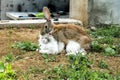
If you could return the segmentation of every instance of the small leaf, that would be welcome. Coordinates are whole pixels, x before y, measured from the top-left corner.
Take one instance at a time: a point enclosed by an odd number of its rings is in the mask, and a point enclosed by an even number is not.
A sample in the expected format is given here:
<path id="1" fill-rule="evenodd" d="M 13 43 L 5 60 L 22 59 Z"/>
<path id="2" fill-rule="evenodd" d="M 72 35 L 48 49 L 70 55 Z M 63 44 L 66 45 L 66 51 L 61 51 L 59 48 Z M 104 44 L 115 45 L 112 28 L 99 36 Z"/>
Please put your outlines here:
<path id="1" fill-rule="evenodd" d="M 105 48 L 105 54 L 109 56 L 110 54 L 110 56 L 115 54 L 116 53 L 114 49 L 110 47 L 106 47 L 108 48 Z"/>
<path id="2" fill-rule="evenodd" d="M 3 62 L 0 62 L 0 72 L 4 72 L 5 71 L 5 67 Z"/>
<path id="3" fill-rule="evenodd" d="M 42 56 L 44 59 L 48 59 L 49 58 L 48 54 L 42 54 Z"/>

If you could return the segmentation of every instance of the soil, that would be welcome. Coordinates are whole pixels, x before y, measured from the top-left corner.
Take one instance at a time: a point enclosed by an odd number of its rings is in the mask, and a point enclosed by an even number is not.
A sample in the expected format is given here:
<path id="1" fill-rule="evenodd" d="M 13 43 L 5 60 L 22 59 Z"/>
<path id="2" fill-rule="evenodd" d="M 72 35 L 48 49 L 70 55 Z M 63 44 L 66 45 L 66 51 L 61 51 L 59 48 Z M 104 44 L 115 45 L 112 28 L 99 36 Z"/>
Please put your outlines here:
<path id="1" fill-rule="evenodd" d="M 0 32 L 0 56 L 1 58 L 7 54 L 12 51 L 14 55 L 17 59 L 12 63 L 13 69 L 17 72 L 18 80 L 23 80 L 24 78 L 25 73 L 26 73 L 32 68 L 36 68 L 47 69 L 45 70 L 50 69 L 61 64 L 65 66 L 69 63 L 68 62 L 67 57 L 66 57 L 64 52 L 59 55 L 56 56 L 56 60 L 53 62 L 46 63 L 44 58 L 41 55 L 41 54 L 36 51 L 32 51 L 28 52 L 21 51 L 17 49 L 12 49 L 9 47 L 15 43 L 15 42 L 22 41 L 30 41 L 36 43 L 38 43 L 38 39 L 39 33 L 40 28 L 31 29 L 29 28 L 13 28 L 11 29 L 1 29 Z M 112 74 L 115 74 L 120 71 L 120 58 L 118 57 L 112 57 L 104 56 L 98 53 L 88 53 L 90 54 L 86 54 L 88 55 L 90 60 L 93 60 L 93 66 L 91 66 L 91 69 L 99 70 L 101 71 L 105 71 Z M 31 72 L 31 80 L 39 80 L 45 77 L 45 75 L 41 73 L 39 74 L 33 72 L 32 74 Z M 101 69 L 98 67 L 98 63 L 100 60 L 104 60 L 108 65 L 109 66 L 109 70 L 107 69 Z"/>

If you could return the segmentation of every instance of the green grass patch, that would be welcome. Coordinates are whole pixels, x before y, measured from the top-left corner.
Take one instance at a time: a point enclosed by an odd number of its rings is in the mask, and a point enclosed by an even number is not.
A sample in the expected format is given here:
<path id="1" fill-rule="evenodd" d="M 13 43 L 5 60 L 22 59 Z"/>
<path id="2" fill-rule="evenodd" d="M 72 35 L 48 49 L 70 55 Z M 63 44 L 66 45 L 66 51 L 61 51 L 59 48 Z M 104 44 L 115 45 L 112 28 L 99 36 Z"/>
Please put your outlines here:
<path id="1" fill-rule="evenodd" d="M 101 27 L 99 28 L 95 31 L 91 32 L 91 36 L 92 34 L 94 38 L 95 36 L 95 38 L 100 36 L 104 37 L 105 36 L 110 36 L 120 38 L 120 34 L 119 36 L 120 32 L 120 27 L 113 26 L 110 26 L 106 27 Z"/>
<path id="2" fill-rule="evenodd" d="M 98 67 L 100 67 L 102 69 L 108 69 L 108 66 L 106 62 L 102 60 L 101 59 L 98 63 Z"/>
<path id="3" fill-rule="evenodd" d="M 15 57 L 12 52 L 10 53 L 9 53 L 3 57 L 4 62 L 11 62 L 15 61 Z"/>
<path id="4" fill-rule="evenodd" d="M 109 26 L 107 27 L 101 27 L 96 29 L 98 30 L 92 31 L 90 33 L 91 37 L 94 38 L 93 42 L 91 44 L 91 51 L 94 52 L 98 52 L 104 54 L 102 55 L 112 56 L 119 55 L 120 51 L 120 46 L 119 48 L 120 40 L 120 27 L 113 26 Z"/>
<path id="5" fill-rule="evenodd" d="M 37 44 L 27 41 L 23 41 L 25 42 L 17 42 L 13 45 L 11 46 L 14 48 L 15 48 L 27 51 L 34 51 L 40 48 L 39 47 Z"/>
<path id="6" fill-rule="evenodd" d="M 66 67 L 65 67 L 61 65 L 58 66 L 53 68 L 53 69 L 46 71 L 45 74 L 47 75 L 46 78 L 46 79 L 53 80 L 114 80 L 116 78 L 117 80 L 117 77 L 112 75 L 105 72 L 95 71 L 96 70 L 91 70 L 90 67 L 93 63 L 93 62 L 89 60 L 87 56 L 83 56 L 79 54 L 79 55 L 76 56 L 72 55 L 71 55 L 68 57 L 69 59 L 70 64 Z M 102 68 L 108 68 L 108 66 L 105 62 L 101 61 L 100 60 L 99 66 Z"/>
<path id="7" fill-rule="evenodd" d="M 46 63 L 51 62 L 55 62 L 56 60 L 56 55 L 54 55 L 42 54 L 42 56 L 45 60 Z"/>
<path id="8" fill-rule="evenodd" d="M 17 80 L 15 71 L 13 69 L 12 71 L 12 67 L 11 64 L 4 64 L 4 63 L 0 61 L 0 80 Z"/>

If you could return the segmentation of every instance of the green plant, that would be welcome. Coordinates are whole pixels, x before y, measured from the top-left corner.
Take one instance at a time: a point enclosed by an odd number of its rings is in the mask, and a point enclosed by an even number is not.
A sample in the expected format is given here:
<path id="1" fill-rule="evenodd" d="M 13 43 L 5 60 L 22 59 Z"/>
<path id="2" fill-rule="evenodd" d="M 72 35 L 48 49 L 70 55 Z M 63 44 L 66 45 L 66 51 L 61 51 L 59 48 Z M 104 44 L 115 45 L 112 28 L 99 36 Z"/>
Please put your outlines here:
<path id="1" fill-rule="evenodd" d="M 48 62 L 52 62 L 56 61 L 56 55 L 54 55 L 42 54 L 42 56 L 45 60 L 46 64 Z"/>
<path id="2" fill-rule="evenodd" d="M 68 56 L 70 64 L 69 63 L 68 67 L 62 67 L 64 66 L 60 65 L 59 66 L 54 68 L 46 73 L 49 73 L 47 74 L 50 79 L 54 79 L 58 80 L 60 79 L 63 80 L 61 79 L 66 80 L 68 79 L 69 80 L 69 79 L 72 80 L 83 80 L 87 70 L 88 70 L 88 66 L 92 65 L 91 64 L 86 56 L 83 56 L 79 54 L 79 55 L 74 56 L 76 55 L 72 55 Z"/>
<path id="3" fill-rule="evenodd" d="M 12 52 L 11 43 L 12 45 L 12 34 L 13 32 L 11 28 L 8 32 L 8 48 L 9 52 Z"/>
<path id="4" fill-rule="evenodd" d="M 103 43 L 109 44 L 113 44 L 114 41 L 114 37 L 110 36 L 103 36 L 105 37 L 99 38 L 96 40 L 101 44 L 105 44 Z"/>
<path id="5" fill-rule="evenodd" d="M 32 66 L 34 67 L 30 67 L 28 72 L 31 73 L 35 74 L 39 74 L 43 73 L 45 69 L 41 69 L 40 67 Z"/>
<path id="6" fill-rule="evenodd" d="M 98 62 L 98 66 L 102 69 L 108 69 L 108 65 L 104 62 L 106 61 L 101 60 Z"/>
<path id="7" fill-rule="evenodd" d="M 37 44 L 29 42 L 30 41 L 27 41 L 23 42 L 17 42 L 11 47 L 16 48 L 18 48 L 22 50 L 29 51 L 36 51 L 34 50 L 39 49 L 39 46 Z"/>
<path id="8" fill-rule="evenodd" d="M 96 71 L 98 72 L 96 72 L 98 75 L 99 76 L 95 79 L 98 80 L 114 80 L 115 77 L 105 72 Z M 92 79 L 91 78 L 91 80 L 92 80 Z"/>
<path id="9" fill-rule="evenodd" d="M 25 72 L 22 74 L 23 80 L 29 80 L 29 78 L 30 74 L 26 72 Z"/>
<path id="10" fill-rule="evenodd" d="M 104 55 L 113 56 L 117 54 L 115 53 L 119 53 L 116 55 L 119 55 L 120 49 L 118 46 L 118 45 L 120 41 L 119 37 L 120 39 L 120 34 L 119 36 L 120 32 L 120 27 L 117 27 L 113 25 L 107 27 L 103 27 L 97 28 L 98 29 L 93 32 L 93 31 L 90 32 L 91 36 L 95 39 L 94 40 L 91 44 L 91 48 L 92 46 L 91 51 L 93 51 L 103 53 Z"/>
<path id="11" fill-rule="evenodd" d="M 3 62 L 0 62 L 0 80 L 17 80 L 16 77 L 15 71 L 12 70 L 12 68 L 11 64 L 7 64 L 6 66 Z"/>
<path id="12" fill-rule="evenodd" d="M 114 80 L 120 80 L 120 73 L 119 73 L 117 74 L 116 75 Z"/>
<path id="13" fill-rule="evenodd" d="M 7 55 L 3 57 L 4 61 L 7 62 L 13 62 L 15 59 L 14 55 L 12 54 L 14 53 L 8 53 Z"/>
<path id="14" fill-rule="evenodd" d="M 91 51 L 97 52 L 101 52 L 102 50 L 102 48 L 98 42 L 99 41 L 93 41 L 91 44 Z"/>
<path id="15" fill-rule="evenodd" d="M 35 15 L 37 17 L 44 18 L 44 13 L 42 12 L 40 12 Z"/>
<path id="16" fill-rule="evenodd" d="M 59 66 L 53 68 L 53 69 L 46 71 L 47 77 L 46 75 L 46 79 L 53 80 L 113 80 L 117 77 L 115 77 L 107 73 L 93 70 L 91 70 L 89 66 L 93 65 L 92 64 L 92 62 L 88 60 L 88 57 L 87 56 L 83 56 L 79 54 L 78 55 L 74 56 L 76 55 L 72 55 L 68 56 L 70 64 L 68 66 L 64 67 L 63 65 L 59 65 Z M 103 64 L 106 68 L 105 64 L 102 63 L 102 66 Z"/>
<path id="17" fill-rule="evenodd" d="M 81 65 L 85 66 L 83 65 L 88 66 L 89 66 L 93 63 L 90 61 L 89 61 L 87 56 L 84 56 L 78 53 L 77 55 L 70 55 L 68 56 L 69 60 L 70 63 L 76 66 Z"/>
<path id="18" fill-rule="evenodd" d="M 120 32 L 120 27 L 112 26 L 107 26 L 109 27 L 104 27 L 96 28 L 98 29 L 94 32 L 91 32 L 91 36 L 96 38 L 97 37 L 98 38 L 100 36 L 104 37 L 105 36 L 109 36 L 116 37 L 120 38 L 120 34 L 119 36 Z"/>
<path id="19" fill-rule="evenodd" d="M 106 47 L 104 50 L 103 54 L 109 56 L 114 56 L 116 53 L 114 49 L 110 47 Z"/>
<path id="20" fill-rule="evenodd" d="M 120 54 L 120 43 L 118 43 L 115 47 L 117 48 L 115 48 L 117 53 Z"/>

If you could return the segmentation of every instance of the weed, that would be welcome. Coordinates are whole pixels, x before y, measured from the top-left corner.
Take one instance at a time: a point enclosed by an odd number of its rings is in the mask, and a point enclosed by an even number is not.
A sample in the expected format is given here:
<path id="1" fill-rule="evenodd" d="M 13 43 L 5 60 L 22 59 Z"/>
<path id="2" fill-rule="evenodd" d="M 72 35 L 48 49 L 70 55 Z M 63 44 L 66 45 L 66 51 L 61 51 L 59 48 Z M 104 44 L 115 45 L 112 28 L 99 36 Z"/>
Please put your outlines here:
<path id="1" fill-rule="evenodd" d="M 116 53 L 114 49 L 110 47 L 106 47 L 104 50 L 104 53 L 102 54 L 109 56 L 114 56 Z"/>
<path id="2" fill-rule="evenodd" d="M 35 74 L 39 74 L 43 73 L 45 69 L 41 69 L 40 67 L 31 67 L 28 72 L 31 73 Z"/>
<path id="3" fill-rule="evenodd" d="M 102 69 L 108 69 L 108 65 L 104 62 L 106 61 L 101 60 L 98 62 L 98 66 Z"/>
<path id="4" fill-rule="evenodd" d="M 32 30 L 36 27 L 33 26 L 31 25 L 28 27 Z"/>
<path id="5" fill-rule="evenodd" d="M 7 62 L 13 62 L 15 59 L 14 55 L 12 54 L 14 53 L 8 53 L 7 55 L 3 57 L 4 61 Z"/>
<path id="6" fill-rule="evenodd" d="M 120 38 L 120 34 L 119 36 L 120 32 L 120 27 L 110 26 L 108 27 L 104 27 L 98 28 L 95 32 L 91 32 L 91 36 L 95 37 L 95 38 L 100 36 L 104 37 L 105 36 L 109 36 L 116 37 Z"/>
<path id="7" fill-rule="evenodd" d="M 75 55 L 70 55 L 68 56 L 69 60 L 70 63 L 76 66 L 81 66 L 79 65 L 83 66 L 86 65 L 84 66 L 88 66 L 92 65 L 92 61 L 89 61 L 87 56 L 84 56 L 78 53 L 75 57 Z"/>
<path id="8" fill-rule="evenodd" d="M 113 44 L 114 41 L 114 37 L 110 36 L 103 36 L 105 37 L 99 38 L 96 40 L 101 44 L 105 44 L 103 43 L 109 44 Z"/>
<path id="9" fill-rule="evenodd" d="M 8 33 L 8 39 L 9 37 L 8 41 L 9 39 L 8 44 L 8 48 L 9 52 L 12 52 L 11 43 L 12 45 L 12 34 L 13 32 L 11 28 Z"/>
<path id="10" fill-rule="evenodd" d="M 97 52 L 99 52 L 103 54 L 108 56 L 112 56 L 117 55 L 115 54 L 120 52 L 120 48 L 118 46 L 119 42 L 120 38 L 119 40 L 120 34 L 119 36 L 120 32 L 120 27 L 110 26 L 108 27 L 103 27 L 99 28 L 95 31 L 94 32 L 90 32 L 92 37 L 94 38 L 94 40 L 91 44 L 92 46 L 91 51 L 94 52 L 92 51 Z"/>
<path id="11" fill-rule="evenodd" d="M 66 67 L 64 67 L 61 65 L 60 65 L 57 67 L 53 68 L 53 69 L 46 72 L 47 76 L 46 79 L 53 80 L 114 80 L 115 77 L 107 73 L 103 72 L 96 71 L 89 69 L 89 65 L 90 66 L 92 65 L 91 61 L 89 61 L 87 56 L 77 55 L 78 56 L 71 55 L 68 57 L 69 59 L 70 64 Z M 106 64 L 102 62 L 101 65 L 104 65 L 104 68 L 107 68 L 107 65 Z"/>
<path id="12" fill-rule="evenodd" d="M 66 79 L 70 80 L 68 79 L 73 80 L 83 80 L 85 77 L 86 72 L 88 69 L 88 68 L 91 64 L 87 57 L 85 56 L 80 55 L 74 56 L 76 55 L 71 55 L 67 58 L 69 58 L 70 65 L 69 63 L 68 67 L 65 68 L 61 65 L 59 65 L 59 66 L 52 69 L 53 70 L 48 71 L 49 76 L 47 76 L 51 79 L 63 79 L 66 80 Z"/>
<path id="13" fill-rule="evenodd" d="M 100 52 L 102 51 L 102 48 L 98 42 L 99 41 L 93 41 L 91 44 L 91 51 Z"/>
<path id="14" fill-rule="evenodd" d="M 51 62 L 55 62 L 56 60 L 56 55 L 54 55 L 42 54 L 42 56 L 45 60 L 46 63 Z"/>
<path id="15" fill-rule="evenodd" d="M 16 78 L 16 74 L 15 73 L 12 69 L 12 68 L 11 64 L 7 64 L 6 66 L 3 62 L 0 62 L 0 80 L 18 80 Z"/>
<path id="16" fill-rule="evenodd" d="M 17 42 L 11 47 L 16 48 L 27 51 L 34 51 L 40 47 L 37 45 L 37 44 L 29 42 L 30 41 L 27 41 L 23 42 Z"/>
<path id="17" fill-rule="evenodd" d="M 105 72 L 98 72 L 100 71 L 97 72 L 98 76 L 96 79 L 97 80 L 114 80 L 115 77 Z M 91 80 L 92 80 L 92 79 L 91 78 Z"/>
<path id="18" fill-rule="evenodd" d="M 119 55 L 120 53 L 120 43 L 115 46 L 116 52 L 118 52 Z"/>
<path id="19" fill-rule="evenodd" d="M 120 80 L 120 73 L 119 73 L 116 75 L 114 80 Z"/>
<path id="20" fill-rule="evenodd" d="M 25 71 L 22 75 L 23 79 L 25 80 L 29 80 L 29 75 L 31 75 L 26 72 Z"/>

